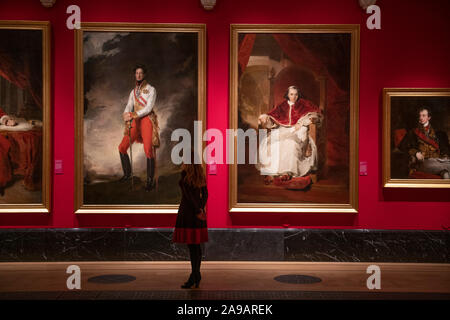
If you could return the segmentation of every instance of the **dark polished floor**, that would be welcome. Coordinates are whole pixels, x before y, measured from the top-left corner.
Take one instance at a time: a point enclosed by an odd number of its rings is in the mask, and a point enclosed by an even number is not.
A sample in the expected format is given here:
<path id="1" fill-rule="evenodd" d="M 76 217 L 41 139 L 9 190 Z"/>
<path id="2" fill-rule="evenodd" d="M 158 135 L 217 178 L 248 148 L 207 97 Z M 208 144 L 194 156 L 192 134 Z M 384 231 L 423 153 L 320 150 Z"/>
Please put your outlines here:
<path id="1" fill-rule="evenodd" d="M 62 262 L 40 263 L 0 263 L 0 300 L 355 300 L 426 300 L 430 299 L 450 300 L 450 264 L 378 263 L 381 273 L 381 288 L 369 290 L 366 283 L 369 276 L 367 272 L 368 263 L 273 262 L 231 262 L 215 261 L 202 263 L 202 281 L 198 289 L 181 289 L 180 285 L 188 278 L 190 266 L 188 262 Z M 81 289 L 68 290 L 66 281 L 70 275 L 66 272 L 69 265 L 77 265 L 81 271 Z M 304 275 L 316 278 L 317 282 L 293 283 L 280 282 L 275 279 L 283 275 Z M 122 282 L 94 282 L 95 277 L 104 275 L 123 275 L 112 279 L 129 280 Z"/>
<path id="2" fill-rule="evenodd" d="M 334 292 L 298 291 L 294 292 L 290 291 L 203 291 L 195 288 L 195 290 L 177 291 L 86 291 L 65 292 L 63 291 L 57 292 L 4 292 L 0 293 L 0 300 L 107 300 L 450 300 L 450 294 L 446 293 L 396 293 L 374 292 Z"/>

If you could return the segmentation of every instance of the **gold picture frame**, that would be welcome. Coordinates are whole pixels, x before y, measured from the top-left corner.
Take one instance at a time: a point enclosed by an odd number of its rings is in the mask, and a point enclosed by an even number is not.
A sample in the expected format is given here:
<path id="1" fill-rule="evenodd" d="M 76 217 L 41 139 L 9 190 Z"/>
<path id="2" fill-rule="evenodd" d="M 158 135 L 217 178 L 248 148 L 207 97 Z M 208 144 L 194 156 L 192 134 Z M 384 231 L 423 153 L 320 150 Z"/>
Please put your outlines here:
<path id="1" fill-rule="evenodd" d="M 450 180 L 445 179 L 441 179 L 436 175 L 427 174 L 426 177 L 420 170 L 415 168 L 414 156 L 409 155 L 406 144 L 408 137 L 413 136 L 414 128 L 418 126 L 417 115 L 419 108 L 424 106 L 433 109 L 440 109 L 441 105 L 443 110 L 434 110 L 430 120 L 432 127 L 436 130 L 443 129 L 432 125 L 438 121 L 445 121 L 445 117 L 449 118 L 449 113 L 445 110 L 450 108 L 450 88 L 384 88 L 383 91 L 383 165 L 382 176 L 384 188 L 450 188 Z"/>
<path id="2" fill-rule="evenodd" d="M 196 92 L 197 98 L 197 120 L 202 120 L 202 127 L 197 129 L 200 131 L 199 136 L 201 138 L 206 127 L 206 24 L 164 24 L 142 23 L 101 23 L 87 22 L 81 24 L 81 28 L 75 31 L 75 59 L 76 77 L 75 82 L 76 86 L 75 91 L 75 134 L 76 138 L 75 145 L 75 189 L 74 210 L 76 214 L 176 214 L 178 209 L 178 204 L 86 204 L 83 200 L 83 161 L 84 157 L 83 144 L 83 113 L 84 103 L 83 36 L 83 32 L 105 32 L 128 33 L 162 33 L 166 34 L 175 33 L 189 33 L 194 34 L 197 38 L 197 73 L 197 88 Z M 203 141 L 196 141 L 195 143 L 203 148 Z"/>
<path id="3" fill-rule="evenodd" d="M 41 97 L 42 110 L 41 114 L 42 118 L 42 153 L 41 184 L 41 188 L 37 187 L 39 183 L 31 190 L 40 190 L 40 201 L 29 203 L 13 203 L 9 202 L 5 204 L 0 204 L 0 213 L 49 213 L 51 209 L 51 188 L 52 180 L 51 167 L 52 169 L 51 158 L 52 151 L 51 142 L 51 133 L 52 129 L 51 122 L 51 98 L 50 94 L 51 86 L 51 74 L 50 70 L 51 56 L 51 27 L 49 21 L 6 20 L 0 21 L 0 30 L 29 30 L 31 31 L 38 30 L 42 32 L 42 88 Z M 32 122 L 31 126 L 41 126 Z M 6 43 L 9 42 L 4 39 Z"/>
<path id="4" fill-rule="evenodd" d="M 349 98 L 348 127 L 348 185 L 345 203 L 336 203 L 332 201 L 327 201 L 319 203 L 309 202 L 249 201 L 240 201 L 241 193 L 238 189 L 238 167 L 236 160 L 237 137 L 234 138 L 234 163 L 229 165 L 229 213 L 240 212 L 288 212 L 292 213 L 307 212 L 348 213 L 358 213 L 358 147 L 359 79 L 359 47 L 360 29 L 359 25 L 292 25 L 232 24 L 230 31 L 231 42 L 230 49 L 230 115 L 229 120 L 231 129 L 238 129 L 239 105 L 239 90 L 240 86 L 239 75 L 241 61 L 238 61 L 239 42 L 245 34 L 256 34 L 255 38 L 260 34 L 285 35 L 308 34 L 312 38 L 320 34 L 348 34 L 350 38 L 347 56 L 351 57 L 348 64 L 349 87 L 348 92 Z M 326 104 L 326 96 L 322 91 L 319 96 L 321 108 Z M 324 88 L 327 84 L 323 77 L 318 76 L 316 80 Z M 254 67 L 256 72 L 260 72 L 257 63 Z M 273 70 L 268 70 L 269 76 L 273 77 Z M 261 51 L 261 41 L 257 48 Z M 255 188 L 254 194 L 258 194 Z M 251 194 L 248 198 L 254 197 Z M 268 197 L 272 197 L 269 192 Z"/>

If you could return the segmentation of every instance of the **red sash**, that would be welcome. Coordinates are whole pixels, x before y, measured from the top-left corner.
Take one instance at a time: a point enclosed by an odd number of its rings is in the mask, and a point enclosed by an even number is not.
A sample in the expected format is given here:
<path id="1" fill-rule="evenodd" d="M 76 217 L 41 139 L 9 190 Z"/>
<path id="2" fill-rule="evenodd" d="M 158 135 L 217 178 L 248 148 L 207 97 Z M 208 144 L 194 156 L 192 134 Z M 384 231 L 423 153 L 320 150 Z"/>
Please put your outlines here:
<path id="1" fill-rule="evenodd" d="M 147 102 L 141 95 L 139 98 L 138 98 L 136 94 L 136 88 L 133 90 L 134 94 L 135 100 L 143 106 L 145 106 Z"/>
<path id="2" fill-rule="evenodd" d="M 415 128 L 414 132 L 420 139 L 436 148 L 438 151 L 439 149 L 439 145 L 438 145 L 437 141 L 434 140 L 426 136 L 417 128 Z"/>

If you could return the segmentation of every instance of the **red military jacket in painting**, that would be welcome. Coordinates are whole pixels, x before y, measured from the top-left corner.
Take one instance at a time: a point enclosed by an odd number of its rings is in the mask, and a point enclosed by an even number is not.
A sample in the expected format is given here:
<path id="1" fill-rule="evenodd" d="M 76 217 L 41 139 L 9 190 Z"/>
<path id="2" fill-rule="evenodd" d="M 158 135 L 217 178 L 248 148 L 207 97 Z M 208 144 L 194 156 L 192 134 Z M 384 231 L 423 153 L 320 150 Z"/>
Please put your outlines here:
<path id="1" fill-rule="evenodd" d="M 421 152 L 425 158 L 436 158 L 440 156 L 440 148 L 436 133 L 434 129 L 431 125 L 424 127 L 420 125 L 413 130 L 413 140 L 410 144 L 409 155 L 415 156 L 417 152 Z"/>

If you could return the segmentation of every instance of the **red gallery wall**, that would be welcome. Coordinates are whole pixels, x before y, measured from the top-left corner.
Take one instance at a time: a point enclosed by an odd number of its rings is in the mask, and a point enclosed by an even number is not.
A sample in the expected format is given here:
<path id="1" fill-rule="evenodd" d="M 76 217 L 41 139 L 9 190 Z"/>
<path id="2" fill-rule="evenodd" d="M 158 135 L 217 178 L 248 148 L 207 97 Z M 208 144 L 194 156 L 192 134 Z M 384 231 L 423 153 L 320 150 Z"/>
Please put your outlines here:
<path id="1" fill-rule="evenodd" d="M 57 0 L 53 8 L 44 8 L 38 0 L 0 0 L 0 20 L 48 20 L 52 24 L 52 62 L 53 158 L 63 160 L 64 175 L 53 175 L 52 213 L 47 215 L 18 213 L 12 214 L 0 214 L 0 227 L 39 227 L 43 228 L 102 227 L 173 227 L 176 215 L 75 215 L 73 211 L 74 173 L 74 32 L 66 28 L 66 8 L 73 3 L 81 7 L 81 22 L 205 23 L 207 27 L 207 128 L 219 128 L 223 133 L 228 126 L 229 39 L 231 23 L 279 24 L 361 24 L 360 55 L 360 78 L 359 161 L 368 161 L 368 176 L 359 176 L 359 214 L 330 214 L 324 213 L 306 214 L 280 213 L 228 214 L 228 169 L 226 165 L 219 165 L 217 175 L 207 176 L 210 195 L 208 203 L 209 226 L 216 228 L 255 227 L 287 227 L 391 229 L 447 229 L 450 225 L 450 190 L 426 190 L 422 189 L 384 190 L 381 186 L 381 125 L 382 89 L 386 87 L 450 87 L 450 2 L 446 0 L 377 0 L 381 10 L 381 30 L 367 30 L 366 25 L 367 14 L 359 7 L 357 0 L 285 0 L 275 1 L 253 0 L 218 0 L 215 9 L 209 13 L 202 8 L 199 0 L 144 1 L 70 0 Z"/>

